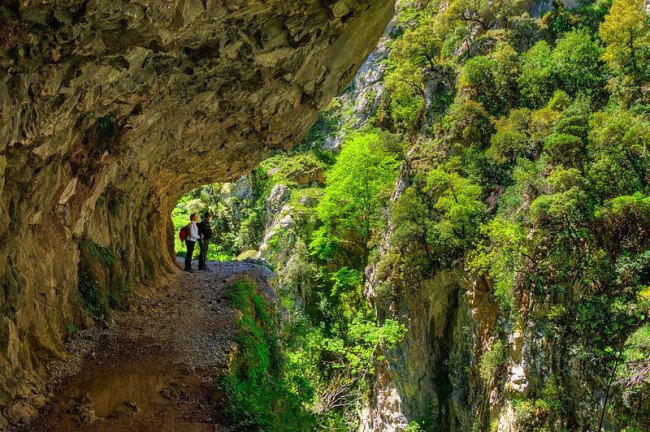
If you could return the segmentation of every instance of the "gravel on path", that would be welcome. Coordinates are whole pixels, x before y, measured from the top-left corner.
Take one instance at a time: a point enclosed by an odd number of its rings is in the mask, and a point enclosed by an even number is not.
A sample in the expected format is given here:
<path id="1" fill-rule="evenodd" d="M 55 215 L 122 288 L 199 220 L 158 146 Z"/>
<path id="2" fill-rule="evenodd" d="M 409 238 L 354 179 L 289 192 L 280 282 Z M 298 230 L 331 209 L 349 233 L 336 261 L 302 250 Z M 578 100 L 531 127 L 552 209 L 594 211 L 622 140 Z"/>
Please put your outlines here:
<path id="1" fill-rule="evenodd" d="M 128 310 L 115 315 L 110 326 L 103 328 L 95 326 L 80 332 L 68 346 L 71 355 L 68 360 L 52 364 L 49 400 L 34 423 L 13 429 L 26 432 L 109 431 L 173 432 L 212 431 L 226 432 L 236 430 L 225 423 L 216 407 L 219 397 L 213 382 L 214 376 L 228 367 L 230 357 L 235 351 L 236 318 L 238 313 L 230 309 L 223 297 L 225 288 L 244 276 L 253 279 L 261 292 L 271 300 L 278 300 L 272 285 L 274 274 L 256 261 L 237 262 L 209 262 L 207 272 L 178 272 L 161 282 L 161 287 L 141 293 L 132 301 Z"/>

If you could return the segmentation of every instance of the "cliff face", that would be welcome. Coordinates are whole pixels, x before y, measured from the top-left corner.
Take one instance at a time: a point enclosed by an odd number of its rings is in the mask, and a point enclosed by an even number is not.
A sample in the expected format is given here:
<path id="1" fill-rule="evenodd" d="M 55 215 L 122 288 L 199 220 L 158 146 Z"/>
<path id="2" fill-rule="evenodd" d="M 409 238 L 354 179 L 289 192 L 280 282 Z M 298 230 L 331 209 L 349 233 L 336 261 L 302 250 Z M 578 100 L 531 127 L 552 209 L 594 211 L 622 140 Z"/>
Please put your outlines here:
<path id="1" fill-rule="evenodd" d="M 0 328 L 0 407 L 10 404 L 18 395 L 29 399 L 44 371 L 44 360 L 66 356 L 62 341 L 72 326 L 86 323 L 88 314 L 103 316 L 136 286 L 172 271 L 170 210 L 185 190 L 209 181 L 232 179 L 255 166 L 275 149 L 285 149 L 299 141 L 314 120 L 318 110 L 349 81 L 377 41 L 393 13 L 393 0 L 353 1 L 214 0 L 126 1 L 9 1 L 0 11 L 0 45 L 4 48 L 0 57 L 0 256 Z"/>
<path id="2" fill-rule="evenodd" d="M 475 346 L 494 327 L 496 315 L 495 305 L 490 301 L 487 286 L 459 269 L 441 271 L 435 277 L 404 293 L 394 302 L 381 306 L 381 299 L 376 302 L 380 319 L 397 318 L 408 326 L 408 332 L 398 348 L 388 353 L 387 364 L 379 369 L 373 390 L 374 399 L 372 405 L 367 407 L 364 413 L 364 431 L 400 431 L 406 429 L 410 421 L 417 420 L 425 427 L 443 431 L 470 431 L 481 408 L 487 398 L 476 373 L 477 369 Z"/>
<path id="3" fill-rule="evenodd" d="M 447 266 L 432 265 L 416 277 L 418 247 L 427 240 L 400 246 L 393 236 L 398 224 L 389 217 L 388 227 L 381 237 L 377 263 L 367 268 L 366 296 L 373 302 L 380 323 L 388 319 L 397 320 L 409 329 L 396 349 L 385 352 L 386 362 L 378 368 L 362 417 L 362 431 L 492 431 L 647 430 L 648 406 L 647 397 L 631 392 L 632 385 L 621 372 L 626 342 L 610 335 L 608 350 L 616 353 L 605 367 L 595 365 L 600 361 L 597 349 L 590 348 L 590 339 L 601 340 L 595 319 L 588 320 L 587 336 L 581 336 L 580 317 L 575 311 L 594 307 L 585 301 L 587 290 L 575 282 L 567 283 L 566 294 L 540 293 L 530 277 L 531 267 L 519 268 L 512 282 L 512 312 L 505 311 L 499 300 L 497 282 L 469 267 L 467 255 Z M 426 65 L 423 69 L 421 121 L 408 131 L 412 146 L 391 200 L 396 203 L 427 174 L 421 167 L 431 159 L 429 170 L 443 164 L 440 154 L 446 152 L 458 157 L 460 145 L 450 150 L 444 143 L 444 121 L 454 121 L 449 112 L 435 112 L 432 102 L 447 92 Z M 484 197 L 485 204 L 493 210 L 497 204 L 504 206 L 503 191 L 497 188 Z M 546 2 L 533 2 L 529 12 L 534 16 L 544 15 L 552 6 Z M 614 282 L 597 302 L 614 302 L 606 297 L 617 289 Z M 413 210 L 418 227 L 426 226 L 426 217 Z M 639 328 L 647 323 L 647 309 L 641 309 Z M 427 126 L 428 114 L 437 115 L 439 124 Z M 526 227 L 525 238 L 532 239 L 536 234 L 536 228 Z M 585 2 L 569 2 L 567 9 L 579 6 Z M 571 260 L 571 253 L 563 253 L 562 260 Z M 646 275 L 638 280 L 647 285 Z M 558 312 L 572 310 L 558 318 Z M 468 161 L 459 157 L 457 164 Z"/>

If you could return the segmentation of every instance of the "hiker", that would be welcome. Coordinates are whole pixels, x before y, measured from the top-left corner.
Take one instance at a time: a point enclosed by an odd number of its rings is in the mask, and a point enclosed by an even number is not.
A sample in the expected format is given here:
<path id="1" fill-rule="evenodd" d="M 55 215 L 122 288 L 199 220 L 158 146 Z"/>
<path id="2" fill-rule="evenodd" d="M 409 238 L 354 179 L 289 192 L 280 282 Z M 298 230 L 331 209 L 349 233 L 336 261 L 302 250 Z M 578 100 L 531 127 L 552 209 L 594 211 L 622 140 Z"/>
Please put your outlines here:
<path id="1" fill-rule="evenodd" d="M 202 237 L 199 232 L 197 224 L 198 219 L 198 215 L 194 213 L 190 215 L 190 223 L 188 226 L 188 230 L 187 237 L 185 241 L 187 249 L 185 260 L 185 266 L 184 270 L 189 272 L 193 272 L 191 267 L 192 257 L 195 245 L 197 241 L 200 241 Z"/>
<path id="2" fill-rule="evenodd" d="M 199 244 L 200 244 L 200 252 L 198 270 L 208 271 L 206 263 L 210 240 L 212 236 L 213 232 L 211 227 L 210 222 L 211 215 L 207 212 L 204 214 L 204 218 L 202 222 L 198 223 L 198 227 L 199 233 L 202 239 Z"/>

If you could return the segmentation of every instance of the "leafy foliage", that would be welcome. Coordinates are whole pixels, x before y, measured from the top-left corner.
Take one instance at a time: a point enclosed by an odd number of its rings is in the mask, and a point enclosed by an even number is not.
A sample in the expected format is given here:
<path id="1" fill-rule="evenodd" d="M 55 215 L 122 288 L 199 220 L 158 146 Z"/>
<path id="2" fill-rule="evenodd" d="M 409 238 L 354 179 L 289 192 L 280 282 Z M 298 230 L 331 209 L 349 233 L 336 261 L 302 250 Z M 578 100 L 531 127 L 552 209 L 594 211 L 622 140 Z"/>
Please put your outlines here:
<path id="1" fill-rule="evenodd" d="M 393 183 L 397 174 L 397 161 L 393 155 L 383 152 L 379 145 L 380 135 L 371 133 L 355 136 L 345 143 L 342 151 L 327 177 L 327 182 L 323 197 L 316 210 L 322 225 L 314 234 L 314 239 L 311 244 L 312 251 L 322 260 L 338 260 L 357 269 L 363 270 L 367 264 L 373 235 L 379 224 L 378 213 L 382 203 L 386 198 L 386 188 Z"/>
<path id="2" fill-rule="evenodd" d="M 294 227 L 266 241 L 279 270 L 283 300 L 290 311 L 284 373 L 276 375 L 289 394 L 307 393 L 298 403 L 315 430 L 357 430 L 357 405 L 367 390 L 367 380 L 405 330 L 400 324 L 371 316 L 364 293 L 368 264 L 375 264 L 373 289 L 378 301 L 398 302 L 400 290 L 420 290 L 421 282 L 450 267 L 468 269 L 485 282 L 488 304 L 499 312 L 489 337 L 476 343 L 472 370 L 453 378 L 454 385 L 483 385 L 486 391 L 506 391 L 506 362 L 510 347 L 505 336 L 535 323 L 557 358 L 572 358 L 571 367 L 580 369 L 589 400 L 577 407 L 567 370 L 551 361 L 543 385 L 531 386 L 527 397 L 512 397 L 509 403 L 519 430 L 544 431 L 579 424 L 585 429 L 601 430 L 604 422 L 612 429 L 647 429 L 648 407 L 642 396 L 648 390 L 647 339 L 650 262 L 650 130 L 648 89 L 650 44 L 648 15 L 641 0 L 601 0 L 570 10 L 559 1 L 540 19 L 530 16 L 523 1 L 454 0 L 447 2 L 407 0 L 401 3 L 386 62 L 384 88 L 378 110 L 364 126 L 344 124 L 355 102 L 345 94 L 334 101 L 296 152 L 269 158 L 254 175 L 251 197 L 216 196 L 206 200 L 198 190 L 179 206 L 178 214 L 204 205 L 219 215 L 219 245 L 230 257 L 258 247 L 267 221 L 265 198 L 276 184 L 290 185 Z M 343 130 L 347 135 L 339 156 L 320 150 L 326 141 Z M 322 174 L 326 180 L 303 184 L 301 177 L 307 171 L 311 180 Z M 487 429 L 482 417 L 474 422 L 474 430 Z M 407 430 L 422 430 L 425 423 L 414 423 Z M 401 171 L 393 200 L 388 197 Z"/>
<path id="3" fill-rule="evenodd" d="M 315 418 L 301 406 L 309 396 L 310 390 L 303 382 L 287 380 L 284 369 L 285 362 L 280 347 L 278 337 L 275 332 L 274 313 L 273 307 L 256 291 L 252 281 L 240 280 L 230 287 L 226 293 L 230 306 L 240 311 L 242 315 L 239 321 L 240 330 L 237 336 L 238 352 L 231 363 L 229 372 L 221 376 L 219 385 L 224 392 L 228 401 L 225 405 L 225 413 L 240 426 L 257 428 L 270 431 L 302 431 L 314 426 Z"/>
<path id="4" fill-rule="evenodd" d="M 603 58 L 615 72 L 615 76 L 609 81 L 609 88 L 627 104 L 638 103 L 647 103 L 647 98 L 640 98 L 642 83 L 647 82 L 650 77 L 650 19 L 647 12 L 647 4 L 640 0 L 615 0 L 612 4 L 610 12 L 600 25 L 599 33 L 606 46 Z"/>

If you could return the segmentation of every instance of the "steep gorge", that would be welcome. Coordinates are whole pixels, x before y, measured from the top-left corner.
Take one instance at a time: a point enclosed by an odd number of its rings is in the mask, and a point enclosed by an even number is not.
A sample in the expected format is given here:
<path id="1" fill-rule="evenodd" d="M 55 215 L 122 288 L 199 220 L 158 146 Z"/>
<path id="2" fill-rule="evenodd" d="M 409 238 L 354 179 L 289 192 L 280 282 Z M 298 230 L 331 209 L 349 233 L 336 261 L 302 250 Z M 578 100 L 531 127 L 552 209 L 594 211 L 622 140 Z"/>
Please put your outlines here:
<path id="1" fill-rule="evenodd" d="M 39 390 L 47 361 L 66 356 L 63 341 L 71 325 L 88 325 L 90 315 L 101 317 L 139 284 L 149 283 L 173 271 L 170 210 L 185 190 L 210 181 L 234 179 L 278 149 L 287 149 L 301 139 L 324 104 L 347 84 L 377 41 L 394 12 L 394 1 L 174 0 L 167 1 L 27 0 L 3 2 L 0 11 L 0 175 L 0 261 L 0 338 L 0 428 L 4 409 L 19 397 L 28 403 Z"/>
<path id="2" fill-rule="evenodd" d="M 646 3 L 634 0 L 559 3 L 406 1 L 382 42 L 349 88 L 330 105 L 298 150 L 266 160 L 254 175 L 203 204 L 211 210 L 227 208 L 220 223 L 247 229 L 246 239 L 229 242 L 235 255 L 259 248 L 249 231 L 260 229 L 259 254 L 278 268 L 282 290 L 294 308 L 296 321 L 309 320 L 315 330 L 306 337 L 297 331 L 290 344 L 317 391 L 307 400 L 321 410 L 333 392 L 329 362 L 346 371 L 345 348 L 359 345 L 355 314 L 380 329 L 398 322 L 409 329 L 401 341 L 375 356 L 377 367 L 361 392 L 350 392 L 324 413 L 336 419 L 342 412 L 361 421 L 363 431 L 642 431 L 648 430 L 649 340 L 650 208 L 647 70 L 631 64 L 612 34 L 638 25 L 640 61 L 650 64 Z M 378 205 L 370 248 L 360 247 L 354 229 L 356 196 L 341 191 L 369 172 L 368 166 L 350 160 L 348 148 L 364 159 L 363 146 L 376 153 L 394 151 L 402 163 L 397 181 L 376 192 Z M 351 421 L 335 430 L 358 430 L 358 423 Z M 190 196 L 197 201 L 210 193 L 206 187 Z M 370 265 L 365 268 L 362 253 L 372 248 Z M 326 360 L 313 366 L 303 358 L 312 356 Z M 239 199 L 230 191 L 250 188 Z M 338 210 L 352 203 L 348 215 Z M 341 176 L 341 165 L 352 175 Z"/>

